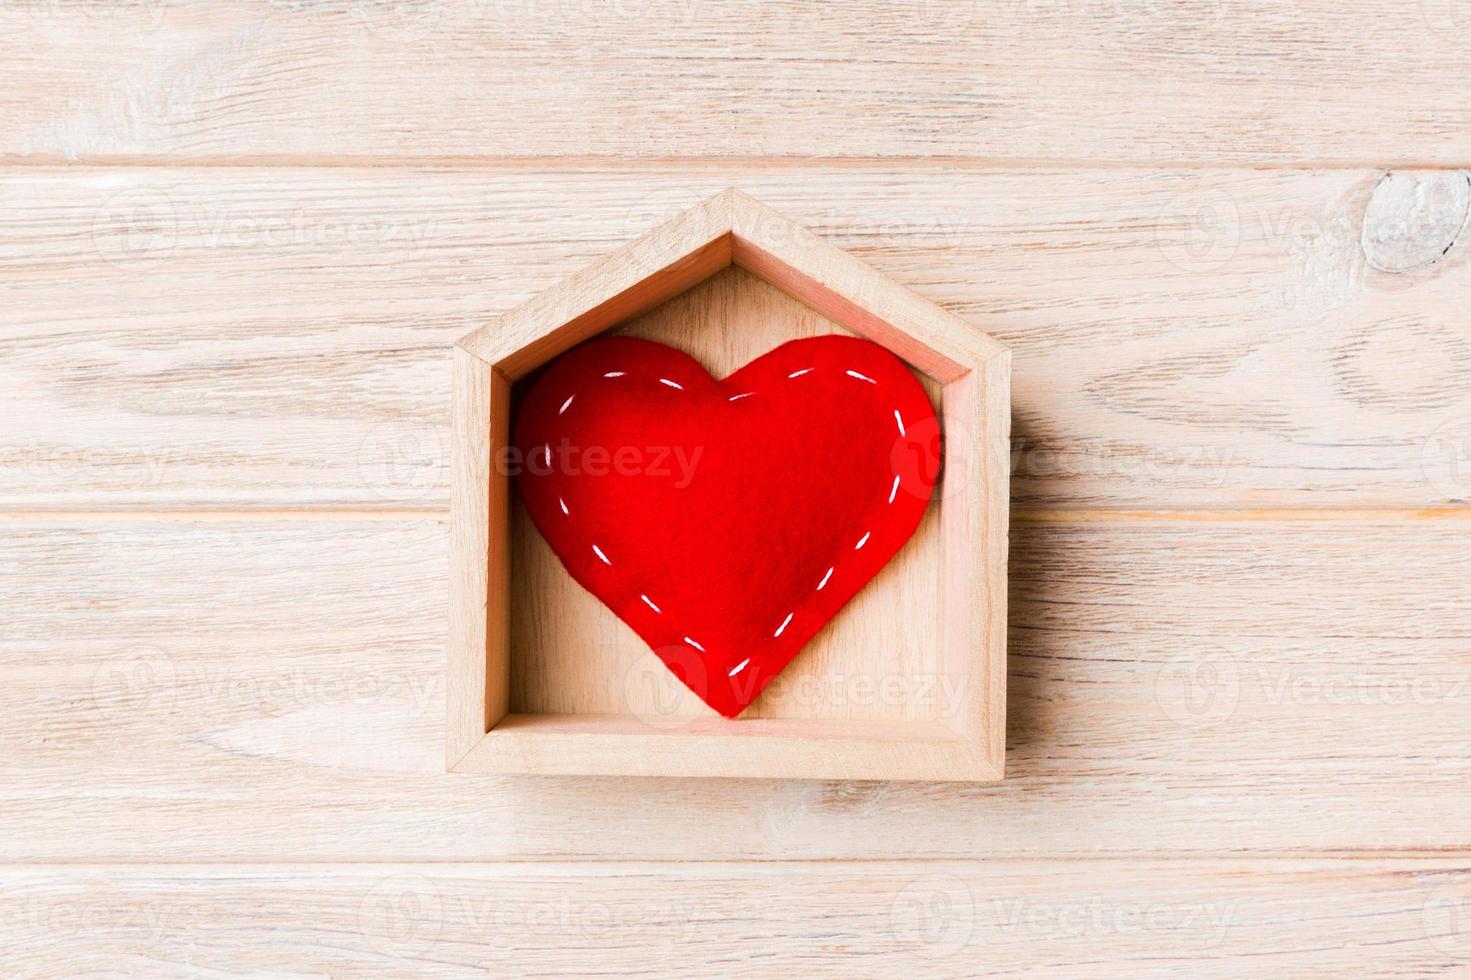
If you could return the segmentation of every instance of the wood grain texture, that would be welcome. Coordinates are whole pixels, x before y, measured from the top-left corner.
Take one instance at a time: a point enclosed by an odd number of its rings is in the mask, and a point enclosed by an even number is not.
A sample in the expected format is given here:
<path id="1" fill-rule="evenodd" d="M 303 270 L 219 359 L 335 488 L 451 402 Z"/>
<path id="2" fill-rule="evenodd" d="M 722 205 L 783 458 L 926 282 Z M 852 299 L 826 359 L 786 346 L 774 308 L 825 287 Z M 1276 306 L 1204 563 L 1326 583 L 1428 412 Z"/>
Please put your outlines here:
<path id="1" fill-rule="evenodd" d="M 178 4 L 157 0 L 117 3 L 23 0 L 0 11 L 1 146 L 10 157 L 52 160 L 425 160 L 476 157 L 961 157 L 1003 160 L 1463 165 L 1471 153 L 1471 93 L 1453 81 L 1471 72 L 1464 36 L 1471 17 L 1457 0 L 1267 3 L 1023 2 L 994 5 L 974 0 L 860 0 L 838 6 L 780 2 L 484 0 L 368 4 L 355 2 Z"/>
<path id="2" fill-rule="evenodd" d="M 1464 170 L 1471 162 L 1471 10 L 1464 0 L 1245 2 L 862 0 L 849 3 L 570 0 L 17 1 L 0 5 L 0 863 L 0 974 L 267 975 L 688 975 L 1385 976 L 1466 975 L 1471 917 L 1470 569 L 1471 365 Z M 443 773 L 452 341 L 725 186 L 739 186 L 1015 348 L 1012 498 L 1029 521 L 1012 532 L 1007 784 L 462 777 Z M 874 690 L 862 672 L 828 672 L 856 727 L 874 725 Z M 904 581 L 857 600 L 889 618 L 925 613 Z M 967 693 L 936 686 L 915 696 L 959 703 Z"/>
<path id="3" fill-rule="evenodd" d="M 5 779 L 0 782 L 0 859 L 16 861 L 329 861 L 556 859 L 991 858 L 1127 855 L 1455 853 L 1471 852 L 1469 731 L 1471 564 L 1461 523 L 1180 523 L 1025 525 L 1013 529 L 1007 783 L 993 789 L 954 784 L 462 776 L 442 772 L 446 526 L 436 521 L 117 521 L 96 527 L 10 520 L 0 546 L 7 624 L 0 657 Z M 833 677 L 834 694 L 861 702 L 884 694 L 855 676 Z M 964 694 L 941 688 L 915 693 L 938 700 Z"/>
<path id="4" fill-rule="evenodd" d="M 459 339 L 456 344 L 484 359 L 514 382 L 570 347 L 642 315 L 705 280 L 731 263 L 733 192 L 726 188 L 652 228 L 643 229 L 638 237 L 559 280 L 501 316 Z"/>
<path id="5" fill-rule="evenodd" d="M 881 344 L 925 374 L 944 383 L 956 381 L 1009 350 L 990 335 L 920 295 L 747 194 L 737 190 L 730 193 L 733 221 L 733 261 L 805 304 L 867 338 Z"/>
<path id="6" fill-rule="evenodd" d="M 1471 344 L 1463 315 L 1471 285 L 1464 243 L 1430 268 L 1393 276 L 1367 267 L 1359 223 L 1379 172 L 1157 171 L 661 166 L 646 169 L 540 168 L 507 172 L 371 169 L 16 169 L 0 172 L 0 333 L 12 425 L 0 440 L 0 500 L 9 508 L 446 507 L 448 476 L 449 345 L 456 338 L 665 218 L 734 183 L 1014 347 L 1013 499 L 1019 506 L 1219 508 L 1443 506 L 1471 498 Z"/>
<path id="7" fill-rule="evenodd" d="M 1471 871 L 1447 861 L 1227 861 L 1003 862 L 705 864 L 369 865 L 131 868 L 0 868 L 7 905 L 0 927 L 11 977 L 122 971 L 156 977 L 222 975 L 339 977 L 585 975 L 594 961 L 600 976 L 726 977 L 736 974 L 826 976 L 1176 977 L 1390 977 L 1460 975 L 1471 956 Z"/>
<path id="8" fill-rule="evenodd" d="M 504 717 L 509 710 L 510 624 L 509 610 L 510 564 L 510 492 L 505 480 L 492 480 L 491 463 L 495 450 L 508 444 L 510 383 L 482 359 L 458 348 L 454 352 L 454 438 L 448 598 L 449 623 L 445 678 L 446 718 L 445 763 L 451 770 L 471 752 L 490 726 Z"/>

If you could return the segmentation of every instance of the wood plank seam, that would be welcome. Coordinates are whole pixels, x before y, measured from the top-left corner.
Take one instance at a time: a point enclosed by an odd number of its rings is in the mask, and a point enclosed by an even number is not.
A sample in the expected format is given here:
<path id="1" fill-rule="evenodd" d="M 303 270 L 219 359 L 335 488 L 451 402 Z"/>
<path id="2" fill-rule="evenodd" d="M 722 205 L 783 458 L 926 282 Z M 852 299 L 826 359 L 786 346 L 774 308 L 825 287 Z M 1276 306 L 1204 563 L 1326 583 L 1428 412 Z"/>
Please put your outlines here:
<path id="1" fill-rule="evenodd" d="M 1011 515 L 1012 523 L 1153 523 L 1157 522 L 1294 523 L 1306 521 L 1357 523 L 1410 523 L 1471 520 L 1471 507 L 1369 508 L 1326 506 L 1319 508 L 1152 508 L 1140 510 L 1124 508 L 1014 508 Z M 133 506 L 115 509 L 63 508 L 44 510 L 0 510 L 0 522 L 48 522 L 62 524 L 156 521 L 186 523 L 229 522 L 285 522 L 418 521 L 447 524 L 450 512 L 444 508 L 233 508 L 186 509 Z"/>

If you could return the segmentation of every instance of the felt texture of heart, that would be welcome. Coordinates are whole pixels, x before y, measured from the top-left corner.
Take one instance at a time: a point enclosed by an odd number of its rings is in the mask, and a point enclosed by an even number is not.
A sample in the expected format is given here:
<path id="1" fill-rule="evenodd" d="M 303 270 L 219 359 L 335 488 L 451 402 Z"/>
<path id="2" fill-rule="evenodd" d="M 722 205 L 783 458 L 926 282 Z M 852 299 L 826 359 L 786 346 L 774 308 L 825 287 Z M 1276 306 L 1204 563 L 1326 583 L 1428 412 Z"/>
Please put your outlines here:
<path id="1" fill-rule="evenodd" d="M 883 348 L 866 340 L 834 335 L 791 341 L 717 382 L 692 357 L 662 344 L 626 337 L 597 338 L 562 355 L 534 382 L 520 406 L 514 437 L 518 487 L 531 517 L 571 575 L 641 636 L 679 680 L 726 718 L 738 715 L 912 536 L 930 500 L 940 464 L 939 426 L 925 391 L 907 367 Z"/>

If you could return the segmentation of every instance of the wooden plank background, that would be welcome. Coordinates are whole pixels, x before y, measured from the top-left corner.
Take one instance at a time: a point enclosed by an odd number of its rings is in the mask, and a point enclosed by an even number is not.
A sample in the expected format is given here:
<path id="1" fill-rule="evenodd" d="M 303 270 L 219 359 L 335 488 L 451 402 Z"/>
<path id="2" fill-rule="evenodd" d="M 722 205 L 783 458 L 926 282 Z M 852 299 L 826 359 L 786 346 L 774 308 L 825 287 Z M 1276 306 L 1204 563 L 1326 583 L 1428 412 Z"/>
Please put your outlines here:
<path id="1" fill-rule="evenodd" d="M 1386 170 L 1471 168 L 1471 9 L 1463 0 L 1155 3 L 1144 0 L 869 0 L 841 5 L 670 0 L 473 0 L 469 3 L 15 0 L 0 5 L 0 858 L 0 969 L 8 976 L 660 974 L 965 975 L 1429 975 L 1471 966 L 1471 262 L 1466 241 L 1405 274 L 1381 272 L 1364 258 L 1365 208 Z M 450 341 L 664 217 L 734 184 L 1008 342 L 1015 349 L 1008 781 L 1000 785 L 451 777 L 441 772 Z M 1426 223 L 1410 199 L 1369 237 Z"/>
<path id="2" fill-rule="evenodd" d="M 1471 18 L 1463 0 L 1310 0 L 1287 7 L 1264 0 L 1163 3 L 1140 0 L 864 0 L 835 5 L 786 0 L 414 0 L 376 4 L 345 0 L 270 3 L 235 0 L 186 7 L 167 0 L 13 0 L 0 23 L 5 148 L 17 158 L 57 159 L 412 161 L 496 157 L 986 158 L 1008 161 L 1365 165 L 1463 164 L 1471 139 L 1471 93 L 1457 83 L 1471 68 L 1465 37 Z"/>

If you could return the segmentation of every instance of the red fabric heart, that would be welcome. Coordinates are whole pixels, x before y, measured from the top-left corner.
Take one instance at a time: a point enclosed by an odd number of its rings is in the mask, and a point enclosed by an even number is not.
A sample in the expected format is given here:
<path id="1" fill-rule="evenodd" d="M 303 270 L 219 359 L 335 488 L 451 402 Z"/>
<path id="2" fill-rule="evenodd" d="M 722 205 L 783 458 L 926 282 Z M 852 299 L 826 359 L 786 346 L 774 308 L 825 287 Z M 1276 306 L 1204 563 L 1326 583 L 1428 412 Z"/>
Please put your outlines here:
<path id="1" fill-rule="evenodd" d="M 692 357 L 661 344 L 621 336 L 591 341 L 564 354 L 532 385 L 518 411 L 512 463 L 518 463 L 518 486 L 530 515 L 570 574 L 639 634 L 679 679 L 720 714 L 732 718 L 750 704 L 804 645 L 887 563 L 917 528 L 937 480 L 940 456 L 939 426 L 925 392 L 905 364 L 872 342 L 844 336 L 824 336 L 788 342 L 717 383 Z"/>

